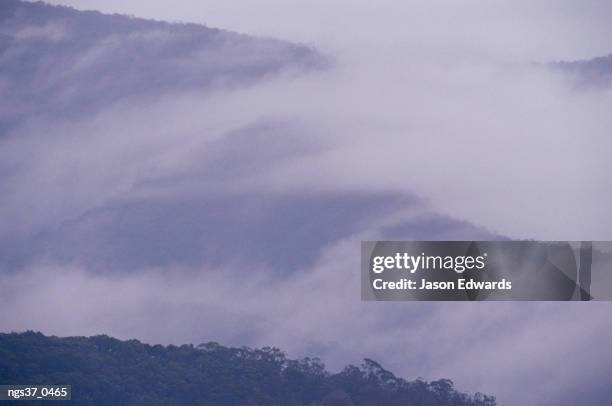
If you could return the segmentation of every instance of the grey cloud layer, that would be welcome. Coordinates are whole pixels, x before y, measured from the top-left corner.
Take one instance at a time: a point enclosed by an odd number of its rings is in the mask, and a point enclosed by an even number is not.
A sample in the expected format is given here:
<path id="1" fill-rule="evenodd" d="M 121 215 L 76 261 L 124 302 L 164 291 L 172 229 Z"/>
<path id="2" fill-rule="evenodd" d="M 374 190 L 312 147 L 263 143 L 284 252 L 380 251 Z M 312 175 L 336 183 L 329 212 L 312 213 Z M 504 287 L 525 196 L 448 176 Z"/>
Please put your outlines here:
<path id="1" fill-rule="evenodd" d="M 176 343 L 215 340 L 234 345 L 278 345 L 295 355 L 319 355 L 334 369 L 365 356 L 381 360 L 386 367 L 410 378 L 421 376 L 431 379 L 441 376 L 452 377 L 463 389 L 492 391 L 508 404 L 535 405 L 571 405 L 599 398 L 604 404 L 611 399 L 606 378 L 611 371 L 609 362 L 612 352 L 608 345 L 612 333 L 609 321 L 609 306 L 604 303 L 582 304 L 494 303 L 487 306 L 476 304 L 430 304 L 378 303 L 374 306 L 353 300 L 359 289 L 359 277 L 351 270 L 358 267 L 358 252 L 352 239 L 331 246 L 311 270 L 284 279 L 258 268 L 174 269 L 152 270 L 134 275 L 95 275 L 74 267 L 33 267 L 31 271 L 3 278 L 1 304 L 6 311 L 0 317 L 0 324 L 16 329 L 36 327 L 50 334 L 75 335 L 106 333 L 125 338 L 142 337 L 149 342 Z"/>
<path id="2" fill-rule="evenodd" d="M 335 367 L 368 355 L 405 376 L 451 377 L 463 388 L 498 394 L 507 404 L 576 404 L 570 395 L 585 390 L 606 398 L 603 376 L 609 373 L 611 335 L 607 304 L 496 304 L 459 306 L 380 303 L 374 305 L 359 302 L 359 240 L 367 238 L 429 239 L 546 238 L 554 239 L 611 238 L 609 161 L 612 95 L 610 87 L 578 88 L 561 73 L 530 61 L 589 56 L 606 48 L 600 39 L 580 46 L 608 29 L 597 22 L 610 10 L 564 2 L 557 10 L 540 2 L 527 31 L 512 39 L 513 22 L 501 12 L 471 4 L 458 13 L 460 36 L 450 29 L 438 32 L 418 20 L 433 12 L 438 29 L 453 16 L 444 2 L 415 3 L 409 39 L 396 42 L 407 11 L 385 2 L 374 11 L 364 2 L 357 2 L 343 37 L 337 27 L 314 35 L 335 37 L 323 45 L 338 51 L 335 67 L 321 70 L 321 59 L 312 49 L 189 26 L 172 26 L 113 17 L 116 27 L 97 15 L 33 18 L 26 13 L 2 22 L 0 92 L 14 102 L 0 106 L 0 203 L 1 329 L 32 329 L 62 335 L 103 333 L 155 342 L 198 342 L 212 340 L 239 345 L 278 345 L 297 355 L 319 355 Z M 594 27 L 572 42 L 538 36 L 533 44 L 521 44 L 537 24 L 575 32 L 588 16 Z M 472 39 L 482 28 L 466 29 L 483 15 L 493 18 L 484 27 L 504 26 L 488 39 Z M 279 20 L 280 29 L 307 41 L 305 29 L 290 18 Z M 311 5 L 333 11 L 326 18 L 335 23 L 345 4 Z M 513 17 L 531 10 L 525 2 L 507 10 Z M 228 5 L 216 15 L 237 15 L 235 23 L 248 23 Z M 539 58 L 532 58 L 543 43 L 552 46 Z M 162 3 L 131 6 L 165 10 Z M 254 13 L 252 20 L 263 24 L 271 21 Z M 267 1 L 265 7 L 289 7 Z"/>

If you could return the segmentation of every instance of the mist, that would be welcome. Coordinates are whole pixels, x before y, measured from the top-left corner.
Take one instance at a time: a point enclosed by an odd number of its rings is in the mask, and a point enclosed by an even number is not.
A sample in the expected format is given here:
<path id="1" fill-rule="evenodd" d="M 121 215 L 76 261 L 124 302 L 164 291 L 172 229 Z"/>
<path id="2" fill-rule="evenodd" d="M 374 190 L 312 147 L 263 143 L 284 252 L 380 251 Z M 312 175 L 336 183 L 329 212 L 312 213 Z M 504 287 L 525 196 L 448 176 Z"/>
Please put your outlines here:
<path id="1" fill-rule="evenodd" d="M 242 5 L 184 0 L 173 4 L 132 1 L 61 1 L 56 3 L 173 21 L 188 21 L 313 45 L 320 56 L 274 42 L 239 42 L 241 52 L 229 52 L 235 41 L 220 42 L 212 59 L 196 45 L 177 56 L 173 52 L 177 35 L 156 27 L 131 35 L 130 49 L 161 43 L 167 69 L 178 68 L 179 86 L 170 74 L 150 89 L 127 86 L 137 74 L 109 90 L 89 87 L 97 71 L 79 64 L 71 76 L 42 76 L 35 88 L 89 89 L 84 100 L 65 95 L 61 114 L 43 114 L 26 103 L 2 107 L 2 117 L 11 117 L 0 138 L 1 279 L 1 330 L 34 329 L 57 335 L 109 334 L 154 343 L 198 343 L 213 340 L 239 346 L 277 345 L 295 356 L 318 355 L 334 369 L 370 356 L 404 377 L 452 378 L 461 389 L 494 393 L 505 404 L 576 404 L 568 394 L 588 390 L 595 400 L 604 395 L 612 333 L 607 303 L 493 303 L 481 304 L 361 303 L 359 296 L 359 241 L 366 239 L 477 239 L 612 240 L 612 218 L 609 214 L 612 86 L 585 87 L 552 64 L 610 54 L 612 8 L 600 2 L 523 2 L 456 5 L 449 2 L 313 2 L 284 3 L 272 0 Z M 80 32 L 60 23 L 21 30 L 21 41 L 68 41 Z M 104 37 L 87 44 L 87 54 L 97 63 L 112 64 L 126 42 Z M 224 60 L 207 68 L 214 81 L 195 81 L 204 62 Z M 158 54 L 150 54 L 134 70 L 157 63 Z"/>

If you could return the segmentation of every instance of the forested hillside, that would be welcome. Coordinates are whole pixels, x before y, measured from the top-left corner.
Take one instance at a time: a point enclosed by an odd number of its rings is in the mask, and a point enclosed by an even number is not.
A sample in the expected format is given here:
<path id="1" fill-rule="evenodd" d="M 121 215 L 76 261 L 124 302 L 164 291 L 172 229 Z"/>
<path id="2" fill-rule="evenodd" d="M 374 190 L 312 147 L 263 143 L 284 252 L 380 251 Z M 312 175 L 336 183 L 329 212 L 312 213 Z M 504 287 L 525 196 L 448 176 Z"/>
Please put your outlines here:
<path id="1" fill-rule="evenodd" d="M 151 98 L 172 92 L 189 91 L 202 95 L 217 90 L 248 85 L 264 78 L 287 71 L 295 72 L 308 71 L 325 65 L 325 58 L 310 47 L 267 38 L 258 38 L 196 24 L 171 23 L 118 15 L 107 15 L 94 11 L 80 11 L 67 7 L 16 0 L 1 0 L 0 5 L 0 96 L 12 102 L 8 106 L 0 106 L 0 135 L 34 116 L 38 117 L 57 116 L 75 119 L 95 112 L 127 97 Z"/>
<path id="2" fill-rule="evenodd" d="M 450 380 L 445 379 L 429 382 L 421 380 L 407 381 L 386 370 L 375 361 L 367 359 L 358 367 L 350 365 L 338 373 L 329 373 L 319 359 L 308 358 L 297 360 L 288 359 L 280 349 L 228 348 L 216 343 L 177 346 L 147 345 L 136 340 L 122 341 L 106 336 L 57 338 L 33 332 L 0 334 L 0 384 L 71 384 L 73 404 L 84 405 L 304 405 L 383 405 L 490 406 L 496 404 L 494 397 L 478 394 L 471 396 L 457 391 Z"/>

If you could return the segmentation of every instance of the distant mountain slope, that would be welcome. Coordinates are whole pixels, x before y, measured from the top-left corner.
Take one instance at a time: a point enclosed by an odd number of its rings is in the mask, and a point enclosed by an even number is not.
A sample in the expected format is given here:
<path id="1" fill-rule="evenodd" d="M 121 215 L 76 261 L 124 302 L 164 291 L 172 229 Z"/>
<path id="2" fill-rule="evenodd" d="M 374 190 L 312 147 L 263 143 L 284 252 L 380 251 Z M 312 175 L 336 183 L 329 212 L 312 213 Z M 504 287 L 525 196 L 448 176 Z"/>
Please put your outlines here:
<path id="1" fill-rule="evenodd" d="M 248 83 L 264 76 L 277 73 L 285 69 L 306 70 L 323 65 L 323 57 L 311 48 L 271 39 L 256 38 L 194 24 L 176 24 L 117 15 L 106 15 L 93 11 L 79 11 L 66 7 L 12 0 L 1 0 L 0 5 L 0 97 L 4 100 L 11 100 L 11 104 L 3 103 L 0 109 L 0 130 L 28 115 L 37 114 L 68 114 L 73 116 L 127 95 L 149 94 L 156 95 L 169 90 L 204 90 L 213 87 Z"/>
<path id="2" fill-rule="evenodd" d="M 0 104 L 0 135 L 13 134 L 0 151 L 0 191 L 6 196 L 0 207 L 3 218 L 27 217 L 27 221 L 14 221 L 18 230 L 32 220 L 35 225 L 18 234 L 5 223 L 0 231 L 0 272 L 19 268 L 39 259 L 64 265 L 77 263 L 103 272 L 148 269 L 163 266 L 221 266 L 227 261 L 286 272 L 309 266 L 317 259 L 322 249 L 347 236 L 363 231 L 371 223 L 398 210 L 418 204 L 412 196 L 337 191 L 285 193 L 257 187 L 245 191 L 243 185 L 283 172 L 283 168 L 324 152 L 326 143 L 297 119 L 243 114 L 245 107 L 236 96 L 225 110 L 217 112 L 216 99 L 185 117 L 172 112 L 185 109 L 185 105 L 160 102 L 186 91 L 206 95 L 195 100 L 210 99 L 211 90 L 246 90 L 251 83 L 265 86 L 267 78 L 283 73 L 310 72 L 327 66 L 327 59 L 312 48 L 276 40 L 256 38 L 193 24 L 176 24 L 13 0 L 0 1 L 0 97 L 11 102 Z M 469 225 L 442 218 L 408 222 L 402 233 L 385 233 L 385 237 L 453 239 L 458 237 L 489 238 L 490 234 Z M 162 132 L 151 122 L 152 114 L 170 125 Z M 127 120 L 116 111 L 140 106 Z M 320 176 L 314 164 L 307 165 L 313 176 Z M 154 115 L 148 111 L 161 104 Z"/>
<path id="3" fill-rule="evenodd" d="M 586 85 L 599 85 L 603 84 L 607 85 L 612 84 L 612 54 L 609 55 L 586 60 L 582 60 L 567 62 L 559 62 L 554 64 L 554 66 L 571 75 L 580 83 Z"/>
<path id="4" fill-rule="evenodd" d="M 45 336 L 39 333 L 28 332 L 20 334 L 0 334 L 0 383 L 5 384 L 72 384 L 72 403 L 80 405 L 241 405 L 313 405 L 330 406 L 353 405 L 486 406 L 496 405 L 495 398 L 479 394 L 471 396 L 456 391 L 451 381 L 444 379 L 428 383 L 421 380 L 409 382 L 395 376 L 374 361 L 366 359 L 361 367 L 349 366 L 337 374 L 330 374 L 318 359 L 289 360 L 279 349 L 227 348 L 215 343 L 203 344 L 197 347 L 189 345 L 177 346 L 146 345 L 135 340 L 121 341 L 107 336 L 58 338 Z"/>
<path id="5" fill-rule="evenodd" d="M 163 133 L 156 132 L 146 114 L 134 115 L 136 124 L 124 125 L 111 106 L 120 99 L 127 107 L 140 106 L 144 112 L 159 99 L 187 91 L 207 95 L 211 89 L 243 89 L 252 83 L 263 84 L 268 77 L 283 72 L 309 72 L 326 66 L 326 58 L 311 48 L 277 40 L 256 38 L 193 24 L 176 24 L 13 0 L 0 1 L 0 97 L 11 102 L 0 104 L 0 140 L 6 132 L 13 134 L 0 163 L 0 191 L 7 191 L 2 208 L 16 208 L 8 217 L 44 213 L 54 207 L 69 207 L 72 201 L 90 200 L 76 209 L 50 215 L 48 220 L 18 236 L 5 223 L 0 233 L 0 272 L 21 267 L 41 257 L 58 264 L 77 263 L 103 271 L 144 269 L 162 266 L 222 265 L 225 260 L 286 272 L 311 265 L 324 247 L 364 229 L 371 221 L 416 204 L 412 197 L 337 192 L 294 194 L 255 189 L 247 192 L 227 192 L 222 187 L 280 172 L 280 168 L 322 152 L 325 145 L 298 122 L 262 116 L 253 122 L 240 116 L 242 106 L 232 105 L 222 118 L 221 134 L 207 139 L 211 124 L 201 105 L 188 120 L 192 129 L 177 129 L 184 120 L 161 108 L 157 114 L 173 124 Z M 444 220 L 445 227 L 433 227 L 426 218 L 401 235 L 416 238 L 457 238 L 456 228 L 476 238 L 485 238 L 481 230 Z M 66 127 L 90 120 L 90 124 L 69 131 Z M 29 194 L 38 189 L 50 191 L 41 198 Z M 80 192 L 78 184 L 92 186 L 92 192 Z M 169 192 L 178 185 L 190 192 Z M 181 158 L 171 158 L 176 148 Z M 167 167 L 168 160 L 178 163 Z"/>

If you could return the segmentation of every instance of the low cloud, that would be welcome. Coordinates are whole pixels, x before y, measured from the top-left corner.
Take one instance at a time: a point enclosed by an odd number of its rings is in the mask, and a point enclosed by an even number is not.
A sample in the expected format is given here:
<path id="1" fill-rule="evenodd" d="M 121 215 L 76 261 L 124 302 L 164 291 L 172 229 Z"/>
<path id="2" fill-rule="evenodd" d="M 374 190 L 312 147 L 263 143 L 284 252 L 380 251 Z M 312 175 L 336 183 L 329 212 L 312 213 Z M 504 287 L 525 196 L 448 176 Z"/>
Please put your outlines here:
<path id="1" fill-rule="evenodd" d="M 169 34 L 159 27 L 89 42 L 56 65 L 48 54 L 30 54 L 33 37 L 21 38 L 1 56 L 9 64 L 11 55 L 26 55 L 41 68 L 33 87 L 28 80 L 0 81 L 2 96 L 20 95 L 0 110 L 0 219 L 0 297 L 2 330 L 34 329 L 57 335 L 108 334 L 150 342 L 178 343 L 214 340 L 233 345 L 277 345 L 295 355 L 319 355 L 334 368 L 370 356 L 406 377 L 453 378 L 462 388 L 496 394 L 507 404 L 575 404 L 574 394 L 605 395 L 603 378 L 608 374 L 610 332 L 607 303 L 495 303 L 479 304 L 361 303 L 359 297 L 359 241 L 366 238 L 439 239 L 539 238 L 544 239 L 611 239 L 609 160 L 612 94 L 610 87 L 581 88 L 540 61 L 589 56 L 606 48 L 600 39 L 581 49 L 580 37 L 568 43 L 541 35 L 527 42 L 539 20 L 568 35 L 586 24 L 565 11 L 566 24 L 557 23 L 559 10 L 575 10 L 568 2 L 555 11 L 539 4 L 525 31 L 512 38 L 516 23 L 490 8 L 472 5 L 461 10 L 458 33 L 451 29 L 457 5 L 416 3 L 415 25 L 397 23 L 402 13 L 383 13 L 368 25 L 358 19 L 347 25 L 354 30 L 325 47 L 336 50 L 334 65 L 322 70 L 312 50 L 270 41 L 252 42 L 246 37 L 231 37 L 206 47 L 186 34 Z M 110 89 L 96 80 L 97 65 L 108 78 L 120 78 Z M 490 37 L 475 41 L 473 35 L 493 26 L 502 27 Z M 595 23 L 583 38 L 596 38 L 606 27 Z M 162 76 L 146 71 L 165 55 Z M 380 28 L 380 35 L 364 38 L 371 30 L 354 31 L 355 26 Z M 577 14 L 598 20 L 595 4 Z M 434 11 L 435 28 L 416 21 Z M 52 46 L 78 37 L 69 28 Z M 531 9 L 525 3 L 510 11 L 513 17 Z M 133 64 L 130 53 L 144 47 L 139 60 Z M 198 75 L 214 73 L 214 87 Z M 484 27 L 473 26 L 485 14 Z M 65 65 L 78 70 L 66 75 Z"/>
<path id="2" fill-rule="evenodd" d="M 110 334 L 124 339 L 139 337 L 150 343 L 198 343 L 211 340 L 238 346 L 246 344 L 253 346 L 275 345 L 288 351 L 291 356 L 319 356 L 335 371 L 349 362 L 358 363 L 362 357 L 373 357 L 395 372 L 409 378 L 424 377 L 428 379 L 451 377 L 462 389 L 492 393 L 508 404 L 572 404 L 588 390 L 591 399 L 606 393 L 605 377 L 611 370 L 606 361 L 612 354 L 607 344 L 612 337 L 607 303 L 465 303 L 367 303 L 356 300 L 359 290 L 359 250 L 351 239 L 328 248 L 318 263 L 307 271 L 289 275 L 280 275 L 261 269 L 218 268 L 214 269 L 152 269 L 136 274 L 109 275 L 93 274 L 77 267 L 55 267 L 41 264 L 26 272 L 4 276 L 0 298 L 3 310 L 0 320 L 4 330 L 38 329 L 48 334 L 67 335 Z"/>

